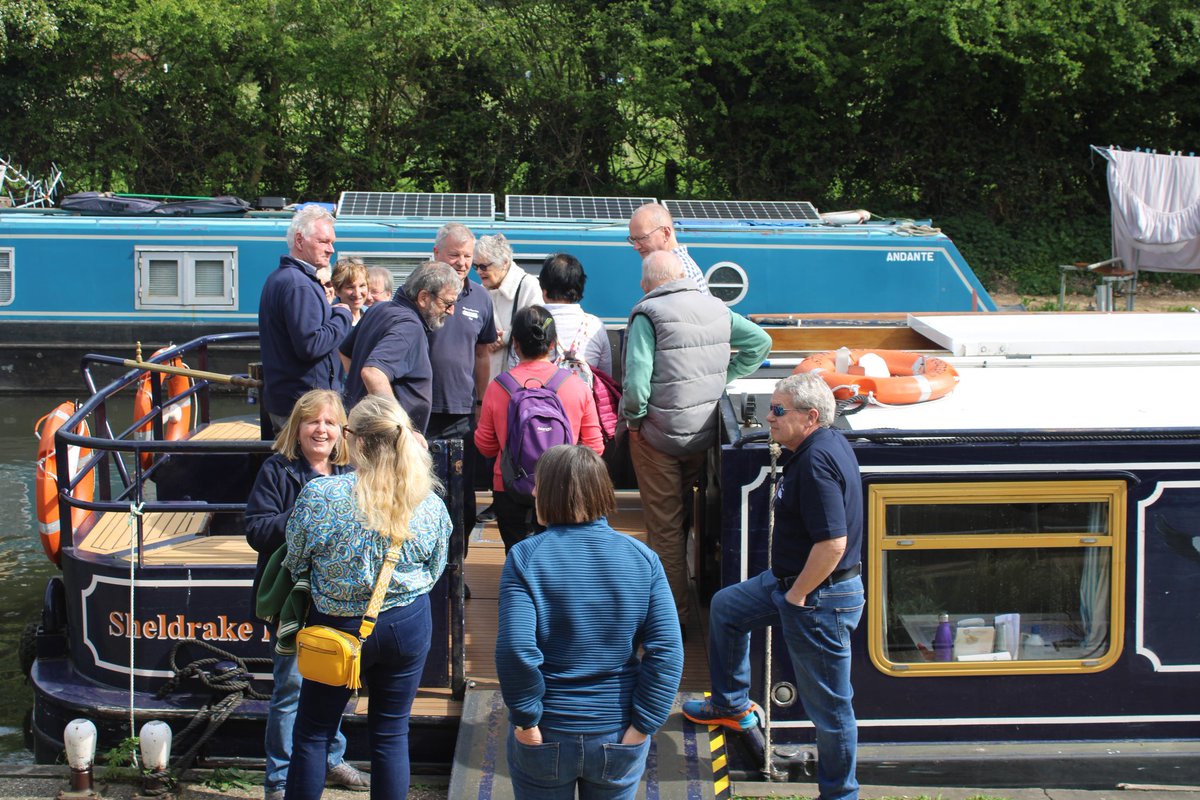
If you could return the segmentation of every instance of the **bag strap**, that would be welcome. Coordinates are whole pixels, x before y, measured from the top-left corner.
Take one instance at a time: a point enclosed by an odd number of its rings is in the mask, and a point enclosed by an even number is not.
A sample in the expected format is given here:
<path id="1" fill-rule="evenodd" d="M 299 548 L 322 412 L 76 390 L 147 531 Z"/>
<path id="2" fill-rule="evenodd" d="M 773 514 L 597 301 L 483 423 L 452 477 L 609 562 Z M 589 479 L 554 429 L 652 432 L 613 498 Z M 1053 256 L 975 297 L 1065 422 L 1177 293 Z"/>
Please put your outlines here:
<path id="1" fill-rule="evenodd" d="M 361 624 L 358 637 L 361 642 L 366 640 L 373 630 L 381 607 L 385 599 L 387 588 L 400 555 L 400 544 L 393 544 L 389 549 L 385 557 L 369 603 Z"/>
<path id="2" fill-rule="evenodd" d="M 570 350 L 578 357 L 581 349 L 587 345 L 591 338 L 590 323 L 590 316 L 584 315 L 581 323 L 577 329 L 575 336 L 570 346 Z"/>
<path id="3" fill-rule="evenodd" d="M 522 387 L 511 374 L 508 370 L 495 377 L 495 381 L 509 394 L 510 398 Z"/>
<path id="4" fill-rule="evenodd" d="M 554 376 L 544 384 L 544 387 L 557 394 L 562 383 L 574 373 L 564 368 L 558 368 Z"/>
<path id="5" fill-rule="evenodd" d="M 528 273 L 523 273 L 513 298 L 513 302 L 508 330 L 509 339 L 506 348 L 506 352 L 510 361 L 513 347 L 512 332 L 512 327 L 515 320 L 515 316 L 518 311 L 521 291 L 525 280 L 528 276 Z"/>

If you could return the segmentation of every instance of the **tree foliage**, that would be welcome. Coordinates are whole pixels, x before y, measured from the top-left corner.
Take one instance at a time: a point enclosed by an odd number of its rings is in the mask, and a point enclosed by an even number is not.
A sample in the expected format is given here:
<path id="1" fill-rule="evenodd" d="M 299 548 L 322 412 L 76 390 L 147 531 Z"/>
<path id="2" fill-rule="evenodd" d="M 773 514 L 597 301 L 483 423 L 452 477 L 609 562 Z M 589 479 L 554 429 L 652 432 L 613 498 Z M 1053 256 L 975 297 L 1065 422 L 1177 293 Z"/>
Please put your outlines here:
<path id="1" fill-rule="evenodd" d="M 0 0 L 0 150 L 27 164 L 58 162 L 73 188 L 185 194 L 226 193 L 333 199 L 341 190 L 426 190 L 804 198 L 823 208 L 866 206 L 882 214 L 975 216 L 1005 222 L 1077 208 L 1103 213 L 1102 172 L 1089 161 L 1089 143 L 1195 149 L 1200 117 L 1200 11 L 1191 0 L 482 0 L 292 0 Z"/>

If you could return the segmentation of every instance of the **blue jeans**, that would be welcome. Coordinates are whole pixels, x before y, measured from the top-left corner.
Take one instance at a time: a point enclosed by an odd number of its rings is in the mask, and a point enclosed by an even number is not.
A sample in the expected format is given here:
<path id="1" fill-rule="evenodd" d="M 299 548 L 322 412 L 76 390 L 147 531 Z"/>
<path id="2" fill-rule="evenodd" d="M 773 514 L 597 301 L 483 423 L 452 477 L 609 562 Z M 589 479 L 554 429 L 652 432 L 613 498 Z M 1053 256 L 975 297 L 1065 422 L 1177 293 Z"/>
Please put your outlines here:
<path id="1" fill-rule="evenodd" d="M 431 641 L 432 625 L 428 595 L 421 595 L 409 605 L 390 609 L 380 614 L 376 627 L 363 646 L 361 675 L 369 692 L 368 725 L 371 750 L 371 800 L 392 800 L 406 797 L 409 787 L 409 717 Z M 331 686 L 307 679 L 302 685 L 293 741 L 293 754 L 285 800 L 316 800 L 321 797 L 326 775 L 326 753 L 337 730 L 351 692 L 348 688 Z M 361 622 L 360 617 L 334 617 L 321 614 L 314 609 L 309 612 L 308 624 L 321 624 L 356 633 Z"/>
<path id="2" fill-rule="evenodd" d="M 533 746 L 518 743 L 510 726 L 507 750 L 511 779 L 516 800 L 575 800 L 577 787 L 579 800 L 634 800 L 641 780 L 650 746 L 651 738 L 639 745 L 620 744 L 624 730 L 600 734 L 574 734 L 541 729 L 544 744 Z"/>
<path id="3" fill-rule="evenodd" d="M 268 713 L 264 746 L 266 755 L 264 787 L 267 792 L 282 790 L 286 784 L 292 748 L 293 732 L 302 679 L 298 669 L 296 655 L 287 656 L 274 653 L 273 675 L 274 683 Z M 347 741 L 339 729 L 329 748 L 327 762 L 329 770 L 336 767 L 343 761 Z"/>
<path id="4" fill-rule="evenodd" d="M 856 777 L 857 725 L 852 704 L 850 633 L 857 627 L 865 603 L 861 576 L 818 589 L 807 597 L 805 608 L 788 604 L 769 569 L 756 577 L 718 591 L 711 600 L 709 661 L 714 705 L 727 710 L 740 710 L 749 703 L 750 671 L 749 647 L 751 630 L 781 625 L 803 706 L 815 728 L 818 756 L 817 779 L 821 800 L 856 800 L 859 786 Z"/>

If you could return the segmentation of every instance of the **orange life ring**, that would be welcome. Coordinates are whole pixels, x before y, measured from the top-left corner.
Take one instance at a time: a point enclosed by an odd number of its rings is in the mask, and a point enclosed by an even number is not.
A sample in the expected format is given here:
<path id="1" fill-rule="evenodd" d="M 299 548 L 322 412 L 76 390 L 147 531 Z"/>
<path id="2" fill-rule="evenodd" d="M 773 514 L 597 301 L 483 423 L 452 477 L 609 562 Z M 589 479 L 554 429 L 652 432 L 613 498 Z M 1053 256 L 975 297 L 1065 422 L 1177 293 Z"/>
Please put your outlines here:
<path id="1" fill-rule="evenodd" d="M 57 431 L 75 412 L 75 405 L 70 402 L 64 402 L 35 423 L 35 434 L 39 439 L 35 476 L 35 487 L 40 538 L 44 550 L 49 559 L 57 565 L 61 565 L 61 553 L 57 462 L 54 438 Z M 92 454 L 89 448 L 73 445 L 68 448 L 69 473 L 73 480 L 77 473 L 80 463 Z M 72 495 L 75 499 L 90 501 L 94 498 L 94 477 L 78 483 Z M 78 528 L 90 512 L 81 508 L 72 508 L 72 527 Z M 85 421 L 81 421 L 73 431 L 77 434 L 89 437 L 90 431 Z"/>
<path id="2" fill-rule="evenodd" d="M 175 441 L 183 439 L 192 428 L 192 401 L 190 396 L 186 396 L 183 400 L 164 409 L 163 426 L 165 439 Z M 135 397 L 133 414 L 135 419 L 141 419 L 150 414 L 154 404 L 151 375 L 146 371 L 139 381 Z M 162 379 L 166 386 L 169 399 L 185 395 L 192 386 L 192 380 L 186 376 L 163 373 Z M 153 440 L 153 421 L 149 420 L 135 431 L 133 438 L 144 441 Z M 154 459 L 152 453 L 142 453 L 141 464 L 143 470 L 149 469 Z M 178 356 L 165 363 L 174 367 L 186 368 L 186 364 Z M 152 355 L 151 360 L 165 352 L 167 348 L 161 348 Z"/>
<path id="3" fill-rule="evenodd" d="M 849 369 L 845 372 L 837 372 L 837 351 L 819 353 L 804 359 L 794 372 L 812 372 L 820 375 L 833 391 L 836 399 L 844 400 L 857 395 L 870 395 L 883 404 L 894 405 L 911 404 L 939 398 L 951 392 L 960 379 L 954 367 L 942 359 L 911 352 L 894 350 L 855 349 L 849 351 Z M 882 358 L 890 373 L 889 377 L 868 377 L 858 365 L 861 358 L 868 354 L 874 354 Z"/>

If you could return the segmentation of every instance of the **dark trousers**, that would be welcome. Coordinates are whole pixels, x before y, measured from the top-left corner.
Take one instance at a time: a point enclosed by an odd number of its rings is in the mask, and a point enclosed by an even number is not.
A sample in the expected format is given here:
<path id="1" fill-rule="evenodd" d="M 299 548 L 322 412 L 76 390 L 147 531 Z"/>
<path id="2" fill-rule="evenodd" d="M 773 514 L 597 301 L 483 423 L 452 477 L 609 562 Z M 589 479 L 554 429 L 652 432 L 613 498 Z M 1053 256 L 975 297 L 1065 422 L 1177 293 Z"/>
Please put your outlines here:
<path id="1" fill-rule="evenodd" d="M 425 434 L 427 440 L 439 439 L 444 440 L 459 438 L 463 440 L 462 484 L 462 514 L 460 519 L 454 521 L 459 523 L 463 539 L 463 551 L 465 559 L 469 543 L 469 538 L 476 521 L 476 507 L 474 481 L 475 463 L 479 457 L 473 440 L 473 414 L 432 413 Z"/>
<path id="2" fill-rule="evenodd" d="M 513 547 L 532 533 L 539 533 L 546 527 L 538 524 L 533 507 L 522 504 L 503 491 L 493 491 L 493 507 L 506 554 Z"/>
<path id="3" fill-rule="evenodd" d="M 374 630 L 362 646 L 362 676 L 370 694 L 368 709 L 368 727 L 371 752 L 371 800 L 405 798 L 409 788 L 409 717 L 431 642 L 432 622 L 428 595 L 422 595 L 408 605 L 381 612 Z M 313 680 L 304 680 L 301 686 L 298 712 L 293 735 L 292 759 L 289 766 L 285 794 L 286 800 L 317 800 L 323 794 L 329 748 L 338 730 L 351 693 L 348 688 L 329 686 Z M 322 624 L 357 633 L 362 617 L 331 617 L 312 609 L 307 624 Z"/>

